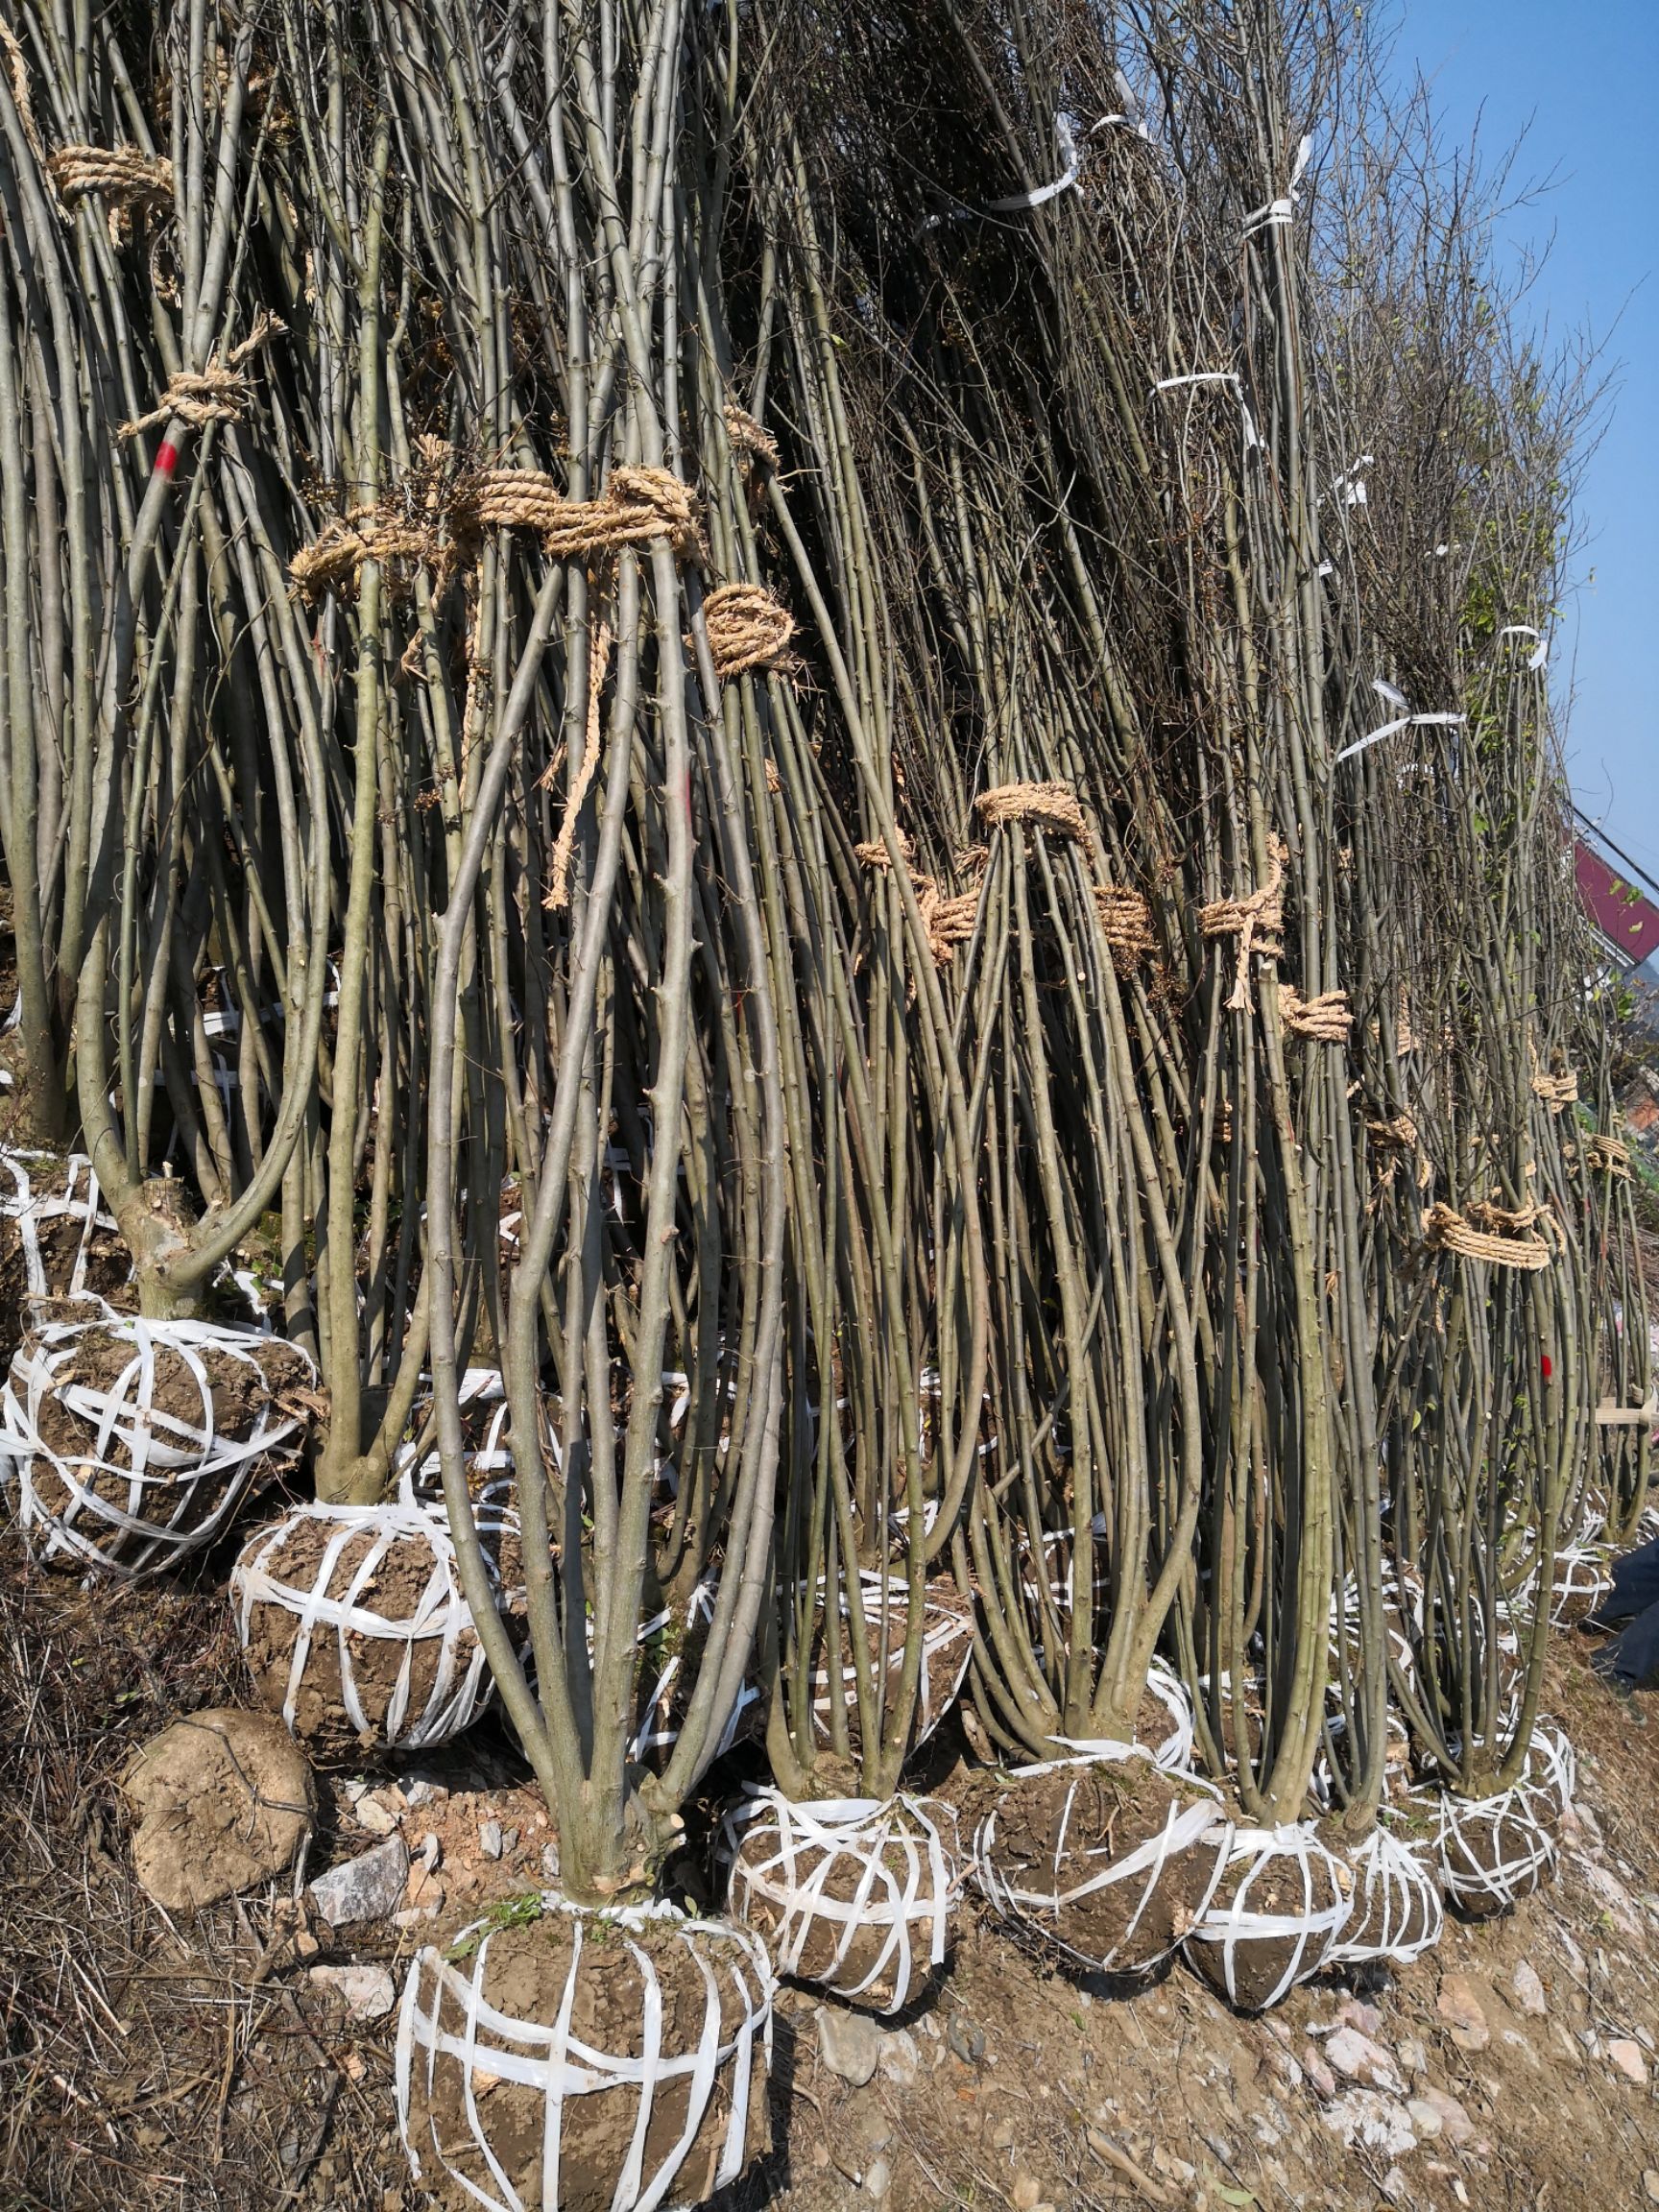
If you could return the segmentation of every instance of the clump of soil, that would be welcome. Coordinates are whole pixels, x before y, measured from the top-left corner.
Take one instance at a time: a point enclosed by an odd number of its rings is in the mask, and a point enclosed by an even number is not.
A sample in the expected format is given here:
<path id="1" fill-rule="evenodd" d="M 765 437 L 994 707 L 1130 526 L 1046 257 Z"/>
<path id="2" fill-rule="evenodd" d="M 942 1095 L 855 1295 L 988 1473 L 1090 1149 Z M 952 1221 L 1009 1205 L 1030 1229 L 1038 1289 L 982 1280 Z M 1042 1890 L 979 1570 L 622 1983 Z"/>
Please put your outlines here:
<path id="1" fill-rule="evenodd" d="M 233 1708 L 207 1710 L 175 1722 L 134 1755 L 121 1784 L 137 1821 L 132 1844 L 134 1875 L 152 1898 L 167 1911 L 194 1911 L 278 1876 L 291 1864 L 315 1820 L 315 1791 L 308 1764 L 280 1722 Z"/>
<path id="2" fill-rule="evenodd" d="M 1142 1757 L 1117 1762 L 1073 1762 L 1012 1776 L 981 1828 L 977 1846 L 995 1901 L 1066 1961 L 1112 1974 L 1136 1975 L 1149 1971 L 1173 1951 L 1196 1921 L 1210 1893 L 1229 1833 L 1213 1802 Z"/>
<path id="3" fill-rule="evenodd" d="M 760 1973 L 741 1938 L 670 1921 L 619 1922 L 584 1914 L 578 1959 L 577 1915 L 520 1898 L 496 1911 L 495 1924 L 465 1935 L 446 1960 L 424 1952 L 418 1965 L 422 2011 L 436 2012 L 436 2033 L 458 2039 L 466 2032 L 468 1991 L 480 1968 L 482 2004 L 514 2026 L 508 2032 L 481 2014 L 469 2076 L 476 2124 L 468 2111 L 468 2071 L 450 2050 L 428 2061 L 433 2035 L 417 2031 L 409 2088 L 408 2134 L 423 2184 L 454 2206 L 477 2204 L 462 2184 L 469 2181 L 493 2202 L 498 2192 L 477 2135 L 481 2133 L 518 2199 L 529 2206 L 556 2201 L 542 2187 L 549 2102 L 544 2088 L 516 2081 L 497 2070 L 506 2056 L 543 2064 L 575 1962 L 566 2063 L 577 2079 L 589 2072 L 603 2076 L 645 2055 L 646 1960 L 661 2000 L 661 2053 L 644 2137 L 640 2193 L 679 2170 L 663 2200 L 697 2203 L 711 2196 L 735 2110 L 744 2105 L 742 2164 L 763 2157 L 771 2143 L 763 2024 L 757 2022 L 745 2051 L 738 2038 L 760 2004 Z M 563 2097 L 553 2129 L 559 2152 L 556 2200 L 561 2212 L 610 2212 L 638 2126 L 640 2084 L 618 2078 L 612 2085 Z M 719 2044 L 736 2047 L 719 2063 L 694 2126 L 691 2062 L 705 2035 L 711 2002 L 717 2005 Z M 675 2151 L 689 2128 L 690 2140 L 682 2159 Z"/>
<path id="4" fill-rule="evenodd" d="M 780 1973 L 826 1987 L 873 2011 L 896 2011 L 925 1993 L 949 1963 L 949 1929 L 946 1958 L 935 1964 L 931 1957 L 938 1922 L 954 1905 L 959 1881 L 954 1809 L 937 1798 L 895 1801 L 856 1822 L 818 1821 L 811 1805 L 794 1806 L 765 1796 L 752 1818 L 739 1814 L 727 1825 L 733 1911 L 764 1937 Z"/>
<path id="5" fill-rule="evenodd" d="M 135 1337 L 119 1324 L 48 1325 L 28 1334 L 13 1365 L 12 1391 L 40 1448 L 25 1460 L 26 1523 L 46 1522 L 43 1563 L 80 1572 L 91 1561 L 136 1573 L 170 1563 L 210 1538 L 242 1497 L 294 1466 L 304 1441 L 303 1424 L 278 1410 L 278 1397 L 310 1384 L 313 1370 L 301 1353 L 276 1339 L 249 1336 L 239 1345 L 193 1344 L 203 1374 L 160 1332 L 152 1337 L 148 1390 Z M 261 1434 L 261 1425 L 274 1432 L 268 1449 L 249 1455 L 241 1449 Z"/>
<path id="6" fill-rule="evenodd" d="M 231 1585 L 247 1666 L 260 1699 L 304 1740 L 325 1745 L 431 1746 L 457 1733 L 489 1702 L 492 1687 L 459 1582 L 446 1532 L 421 1515 L 389 1508 L 384 1511 L 303 1509 L 251 1538 L 236 1565 Z M 483 1530 L 487 1556 L 499 1574 L 499 1535 Z M 353 1689 L 360 1718 L 353 1717 L 347 1685 Z M 295 1679 L 296 1653 L 305 1639 Z"/>
<path id="7" fill-rule="evenodd" d="M 1236 1839 L 1233 1852 L 1200 1925 L 1188 1940 L 1185 1955 L 1207 1983 L 1242 2011 L 1258 2011 L 1279 2002 L 1296 1983 L 1306 1981 L 1321 1969 L 1344 1935 L 1348 1909 L 1347 1871 L 1309 1831 L 1296 1829 L 1286 1842 L 1261 1833 Z"/>
<path id="8" fill-rule="evenodd" d="M 1447 1796 L 1439 1848 L 1448 1895 L 1468 1918 L 1496 1917 L 1545 1885 L 1553 1873 L 1555 1850 L 1551 1832 L 1528 1793 L 1520 1788 L 1485 1799 L 1462 1800 Z"/>

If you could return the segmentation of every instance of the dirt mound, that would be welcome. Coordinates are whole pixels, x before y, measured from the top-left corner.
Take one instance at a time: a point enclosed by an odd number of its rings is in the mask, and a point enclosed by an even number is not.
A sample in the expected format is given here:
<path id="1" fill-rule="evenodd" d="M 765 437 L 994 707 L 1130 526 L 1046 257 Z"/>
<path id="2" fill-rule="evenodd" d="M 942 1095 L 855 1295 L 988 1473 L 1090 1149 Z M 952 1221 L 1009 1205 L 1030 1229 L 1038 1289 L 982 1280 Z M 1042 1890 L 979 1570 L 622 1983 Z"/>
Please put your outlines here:
<path id="1" fill-rule="evenodd" d="M 137 1820 L 132 1844 L 135 1876 L 153 1899 L 169 1911 L 192 1911 L 277 1877 L 288 1868 L 309 1833 L 315 1816 L 315 1794 L 308 1763 L 279 1721 L 233 1708 L 217 1708 L 177 1721 L 135 1754 L 121 1784 Z"/>

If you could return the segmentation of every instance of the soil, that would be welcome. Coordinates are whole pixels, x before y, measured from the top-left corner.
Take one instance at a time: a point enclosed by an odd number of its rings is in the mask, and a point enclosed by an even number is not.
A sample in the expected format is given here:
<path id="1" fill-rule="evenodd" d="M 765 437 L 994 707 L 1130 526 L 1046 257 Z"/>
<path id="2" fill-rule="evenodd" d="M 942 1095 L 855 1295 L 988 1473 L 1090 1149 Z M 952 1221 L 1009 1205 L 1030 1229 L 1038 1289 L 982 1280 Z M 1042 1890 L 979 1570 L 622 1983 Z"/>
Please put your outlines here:
<path id="1" fill-rule="evenodd" d="M 269 1718 L 231 1707 L 209 1710 L 177 1721 L 138 1751 L 123 1778 L 123 1791 L 137 1819 L 132 1844 L 134 1875 L 151 1897 L 167 1911 L 189 1913 L 278 1876 L 290 1866 L 315 1822 L 316 1796 L 308 1765 L 285 1728 Z"/>
<path id="2" fill-rule="evenodd" d="M 1338 1877 L 1346 1873 L 1321 1851 L 1275 1852 L 1236 1857 L 1224 1871 L 1205 1917 L 1223 1917 L 1238 1906 L 1243 1914 L 1242 1930 L 1230 1940 L 1201 1941 L 1189 1946 L 1190 1962 L 1219 1995 L 1228 1996 L 1228 1956 L 1231 1951 L 1231 2000 L 1243 2011 L 1258 2011 L 1273 2002 L 1284 1986 L 1287 1973 L 1305 1981 L 1319 1969 L 1346 1929 L 1319 1930 L 1316 1923 L 1345 1898 Z M 1254 1932 L 1251 1924 L 1280 1920 L 1302 1923 L 1293 1932 L 1282 1935 Z"/>
<path id="3" fill-rule="evenodd" d="M 1218 1845 L 1203 1840 L 1169 1854 L 1147 1897 L 1148 1870 L 1104 1884 L 1079 1898 L 1058 1902 L 1164 1832 L 1169 1815 L 1192 1802 L 1193 1793 L 1142 1759 L 1118 1765 L 1064 1766 L 1048 1773 L 1014 1776 L 997 1797 L 989 1853 L 997 1873 L 1013 1890 L 1056 1898 L 1054 1908 L 1023 1907 L 1021 1923 L 1059 1959 L 1095 1971 L 1133 1976 L 1149 1971 L 1171 1951 L 1198 1916 L 1214 1873 Z"/>
<path id="4" fill-rule="evenodd" d="M 89 1325 L 81 1332 L 55 1367 L 53 1384 L 41 1398 L 36 1421 L 40 1442 L 59 1458 L 73 1463 L 82 1488 L 119 1513 L 133 1513 L 132 1458 L 118 1428 L 99 1458 L 97 1417 L 70 1407 L 66 1394 L 77 1388 L 102 1394 L 116 1387 L 134 1360 L 132 1339 L 117 1331 Z M 304 1443 L 303 1431 L 297 1431 L 256 1460 L 218 1466 L 148 1467 L 143 1475 L 142 1519 L 175 1538 L 201 1528 L 220 1511 L 229 1494 L 262 1487 L 295 1465 Z M 257 1363 L 210 1349 L 198 1354 L 206 1372 L 215 1437 L 242 1443 L 253 1433 L 261 1414 L 284 1389 L 308 1384 L 312 1372 L 299 1354 L 275 1339 L 250 1339 L 258 1346 Z M 148 1565 L 149 1542 L 142 1534 L 98 1519 L 69 1489 L 46 1459 L 36 1457 L 31 1478 L 35 1499 L 46 1515 L 69 1517 L 111 1565 Z M 205 1416 L 202 1388 L 183 1356 L 163 1344 L 156 1347 L 149 1412 L 163 1417 L 157 1440 L 176 1449 L 181 1440 L 167 1423 L 200 1433 Z M 49 1563 L 79 1574 L 86 1562 L 66 1546 L 52 1552 Z M 139 1411 L 135 1383 L 129 1385 L 129 1407 Z"/>
<path id="5" fill-rule="evenodd" d="M 861 2010 L 878 2011 L 918 2001 L 939 1977 L 930 1960 L 937 1898 L 928 1873 L 926 1839 L 919 1823 L 909 1831 L 922 1866 L 918 1893 L 899 1944 L 894 1942 L 894 1908 L 913 1878 L 903 1838 L 893 1832 L 881 1848 L 879 1863 L 891 1875 L 891 1887 L 878 1877 L 864 1919 L 854 1925 L 849 1941 L 847 1917 L 805 1908 L 804 1927 L 801 1891 L 810 1880 L 813 1896 L 829 1907 L 851 1904 L 866 1880 L 872 1855 L 854 1831 L 832 1856 L 821 1879 L 822 1847 L 798 1843 L 793 1883 L 787 1865 L 774 1864 L 780 1846 L 777 1815 L 763 1812 L 745 1830 L 732 1868 L 732 1896 L 741 1902 L 739 1916 L 765 1939 L 777 1961 L 776 1932 L 788 1920 L 791 1938 L 800 1944 L 791 1972 L 794 1979 L 839 1991 Z M 942 1836 L 949 1880 L 960 1861 L 954 1809 L 940 1800 L 919 1800 Z M 900 1997 L 905 1957 L 909 1962 L 908 1985 Z"/>
<path id="6" fill-rule="evenodd" d="M 575 1952 L 572 1921 L 562 1912 L 547 1912 L 526 1925 L 499 1927 L 490 1936 L 483 1981 L 483 2001 L 501 2016 L 526 2023 L 525 2037 L 506 2042 L 482 2027 L 470 2077 L 478 2123 L 495 2158 L 525 2205 L 541 2205 L 546 2101 L 540 2090 L 491 2075 L 493 2049 L 545 2056 L 547 2029 L 560 2013 Z M 683 1936 L 651 1928 L 628 1933 L 589 1923 L 582 1946 L 570 2020 L 571 2044 L 617 2058 L 641 2058 L 644 1976 L 636 1951 L 648 1956 L 661 2000 L 661 2051 L 673 2058 L 695 2053 L 704 2030 L 709 1995 L 703 1969 Z M 610 2212 L 616 2178 L 629 2153 L 638 2117 L 638 2087 L 622 2082 L 566 2098 L 560 2120 L 559 2212 Z M 490 2188 L 490 2172 L 467 2110 L 467 2075 L 458 2059 L 441 2054 L 430 2085 L 418 2050 L 411 2097 L 411 2133 L 422 2151 L 422 2178 L 433 2181 L 441 2201 L 460 2207 L 475 2203 L 453 2176 Z M 699 2202 L 709 2195 L 732 2114 L 733 2058 L 719 2070 L 671 2194 L 675 2201 Z M 661 2080 L 654 2094 L 644 2140 L 643 2176 L 648 2183 L 669 2162 L 691 2116 L 689 2076 Z M 731 1976 L 742 1954 L 725 1944 L 700 1947 L 719 1988 L 721 2042 L 729 2041 L 742 2023 L 745 2008 Z M 764 2156 L 771 2136 L 763 2054 L 758 2036 L 751 2047 L 746 2162 Z M 446 1987 L 440 2011 L 440 2029 L 456 2036 L 466 2030 L 466 2006 Z M 425 2153 L 434 2141 L 443 2148 L 443 2163 Z M 464 1959 L 456 1962 L 469 1981 L 473 1966 Z M 585 2064 L 584 2054 L 572 2048 L 571 2063 Z"/>
<path id="7" fill-rule="evenodd" d="M 1579 1753 L 1579 1785 L 1553 1882 L 1508 1914 L 1475 1925 L 1449 1916 L 1439 1946 L 1407 1967 L 1329 1971 L 1262 2018 L 1235 2012 L 1178 1960 L 1148 1984 L 1057 1973 L 970 1893 L 962 1899 L 950 1974 L 884 2035 L 875 2078 L 854 2089 L 823 2064 L 814 2025 L 821 1989 L 779 1992 L 773 2085 L 778 2149 L 716 2203 L 717 2212 L 855 2212 L 872 2201 L 861 2177 L 878 2157 L 891 2169 L 890 2212 L 1047 2203 L 1065 2211 L 1377 2212 L 1388 2200 L 1433 2212 L 1634 2212 L 1659 2161 L 1659 1690 L 1621 1701 L 1589 1670 L 1590 1637 L 1573 1634 L 1551 1649 L 1543 1698 Z M 391 2113 L 395 2017 L 356 2024 L 307 1981 L 307 1959 L 281 1941 L 289 1909 L 269 1890 L 169 1925 L 132 1882 L 116 1781 L 134 1747 L 181 1713 L 232 1700 L 239 1670 L 228 1605 L 202 1571 L 93 1594 L 31 1570 L 9 1546 L 0 1556 L 0 2205 L 36 2212 L 427 2212 L 434 2200 L 412 2183 Z M 441 1873 L 521 1890 L 541 1846 L 523 1764 L 489 1717 L 460 1743 L 366 1770 L 377 1793 L 435 1777 L 453 1793 L 407 1813 L 410 1847 L 443 1825 Z M 403 1966 L 435 1923 L 360 1927 L 320 1956 Z M 1398 2068 L 1400 2091 L 1365 2089 L 1341 2073 L 1332 2034 L 1353 2024 Z M 950 1722 L 928 1748 L 929 1784 L 963 1801 L 987 1786 Z M 369 1846 L 325 1784 L 308 1870 Z M 492 1811 L 525 1831 L 516 1858 L 478 1862 L 464 1834 Z M 1476 1996 L 1487 2032 L 1456 2032 L 1441 2002 Z M 1516 1976 L 1526 1968 L 1542 1989 L 1528 2011 Z"/>
<path id="8" fill-rule="evenodd" d="M 1549 1859 L 1540 1849 L 1540 1837 L 1548 1834 L 1543 1808 L 1519 1791 L 1506 1795 L 1502 1812 L 1494 1815 L 1483 1811 L 1481 1801 L 1473 1802 L 1448 1826 L 1443 1848 L 1445 1862 L 1458 1908 L 1472 1918 L 1488 1917 L 1504 1910 L 1503 1898 L 1486 1887 L 1486 1878 L 1502 1872 L 1503 1890 L 1513 1903 L 1530 1895 L 1550 1880 Z"/>
<path id="9" fill-rule="evenodd" d="M 403 1634 L 379 1636 L 321 1622 L 314 1626 L 291 1720 L 296 1735 L 321 1748 L 359 1743 L 358 1733 L 349 1717 L 343 1692 L 343 1651 L 373 1741 L 385 1743 L 392 1701 L 408 1666 L 402 1732 L 407 1733 L 424 1713 L 439 1677 L 448 1608 L 433 1613 L 429 1630 L 413 1640 Z M 356 1603 L 392 1623 L 407 1623 L 419 1613 L 429 1587 L 435 1561 L 434 1548 L 414 1532 L 395 1537 Z M 252 1605 L 245 1654 L 248 1670 L 261 1700 L 276 1714 L 283 1711 L 301 1623 L 297 1609 L 261 1598 Z M 263 1573 L 294 1594 L 296 1606 L 316 1588 L 326 1550 L 337 1530 L 326 1519 L 296 1515 L 279 1543 L 267 1551 L 268 1529 L 250 1539 L 244 1556 L 260 1554 Z M 381 1533 L 368 1524 L 342 1546 L 331 1570 L 331 1591 L 344 1595 Z M 469 1622 L 455 1639 L 452 1682 L 464 1678 L 477 1641 Z"/>

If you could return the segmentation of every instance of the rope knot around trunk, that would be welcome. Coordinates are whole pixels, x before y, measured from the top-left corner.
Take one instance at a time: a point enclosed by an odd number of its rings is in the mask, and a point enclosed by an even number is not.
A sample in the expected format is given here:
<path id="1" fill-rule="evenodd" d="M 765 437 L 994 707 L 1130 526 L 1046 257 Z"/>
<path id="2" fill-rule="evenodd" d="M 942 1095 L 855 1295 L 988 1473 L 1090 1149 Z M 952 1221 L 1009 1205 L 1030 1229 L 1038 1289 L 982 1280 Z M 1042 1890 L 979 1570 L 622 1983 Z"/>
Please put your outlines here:
<path id="1" fill-rule="evenodd" d="M 1085 839 L 1087 832 L 1085 817 L 1075 793 L 1066 784 L 1053 781 L 1021 781 L 995 787 L 980 794 L 974 802 L 974 810 L 990 828 L 1012 823 L 1029 823 L 1057 834 Z"/>
<path id="2" fill-rule="evenodd" d="M 728 401 L 722 410 L 729 441 L 734 451 L 774 470 L 779 468 L 781 456 L 776 440 L 744 409 L 734 401 Z"/>
<path id="3" fill-rule="evenodd" d="M 1626 1180 L 1630 1179 L 1630 1151 L 1626 1145 L 1608 1135 L 1598 1133 L 1589 1136 L 1585 1149 L 1586 1166 L 1594 1172 L 1605 1173 Z"/>
<path id="4" fill-rule="evenodd" d="M 894 856 L 883 840 L 873 840 L 855 844 L 854 855 L 865 868 L 884 871 L 892 867 Z M 902 830 L 897 832 L 900 860 L 908 868 L 914 857 L 914 845 L 908 834 Z"/>
<path id="5" fill-rule="evenodd" d="M 1534 1205 L 1512 1213 L 1494 1204 L 1477 1203 L 1461 1213 L 1441 1201 L 1426 1211 L 1422 1217 L 1426 1240 L 1432 1249 L 1444 1250 L 1474 1261 L 1528 1271 L 1542 1271 L 1553 1259 L 1552 1245 L 1544 1238 L 1530 1233 L 1534 1223 L 1544 1217 L 1542 1209 Z"/>
<path id="6" fill-rule="evenodd" d="M 683 555 L 701 559 L 703 546 L 691 488 L 670 472 L 655 468 L 621 466 L 613 469 L 599 498 L 577 502 L 565 497 L 554 478 L 537 469 L 504 469 L 476 471 L 456 485 L 449 517 L 458 536 L 469 536 L 492 527 L 521 528 L 539 533 L 549 559 L 585 559 L 627 545 L 642 546 L 663 537 Z"/>
<path id="7" fill-rule="evenodd" d="M 1532 1091 L 1549 1108 L 1552 1114 L 1559 1115 L 1567 1106 L 1576 1103 L 1578 1096 L 1578 1075 L 1576 1070 L 1569 1069 L 1561 1072 L 1535 1071 L 1531 1081 Z"/>
<path id="8" fill-rule="evenodd" d="M 1293 986 L 1286 985 L 1280 992 L 1281 1023 L 1287 1033 L 1316 1042 L 1347 1044 L 1354 1019 L 1346 992 L 1339 990 L 1320 995 L 1310 999 L 1303 999 Z"/>
<path id="9" fill-rule="evenodd" d="M 724 683 L 753 669 L 778 668 L 792 660 L 788 647 L 796 627 L 791 613 L 762 586 L 752 583 L 730 583 L 711 590 L 704 603 L 704 616 L 716 676 Z"/>
<path id="10" fill-rule="evenodd" d="M 1266 883 L 1248 895 L 1214 901 L 1199 908 L 1200 934 L 1208 940 L 1236 935 L 1239 940 L 1234 987 L 1226 1003 L 1231 1010 L 1245 1011 L 1249 1006 L 1249 962 L 1253 953 L 1275 960 L 1282 957 L 1283 886 L 1287 850 L 1281 838 L 1271 837 L 1268 842 L 1269 876 Z"/>
<path id="11" fill-rule="evenodd" d="M 1155 951 L 1156 944 L 1148 900 L 1131 887 L 1097 883 L 1093 887 L 1103 936 L 1111 950 L 1114 966 L 1120 977 L 1130 974 L 1142 959 Z"/>
<path id="12" fill-rule="evenodd" d="M 157 406 L 145 416 L 121 424 L 118 435 L 124 442 L 169 421 L 180 420 L 199 429 L 214 421 L 239 421 L 252 390 L 245 364 L 273 338 L 285 332 L 286 325 L 274 315 L 261 310 L 248 338 L 222 355 L 211 355 L 201 372 L 179 371 L 171 379 Z"/>
<path id="13" fill-rule="evenodd" d="M 62 202 L 66 207 L 90 195 L 98 194 L 113 204 L 170 203 L 174 195 L 174 170 L 169 158 L 149 156 L 132 146 L 104 147 L 87 144 L 65 144 L 47 156 L 45 167 Z"/>

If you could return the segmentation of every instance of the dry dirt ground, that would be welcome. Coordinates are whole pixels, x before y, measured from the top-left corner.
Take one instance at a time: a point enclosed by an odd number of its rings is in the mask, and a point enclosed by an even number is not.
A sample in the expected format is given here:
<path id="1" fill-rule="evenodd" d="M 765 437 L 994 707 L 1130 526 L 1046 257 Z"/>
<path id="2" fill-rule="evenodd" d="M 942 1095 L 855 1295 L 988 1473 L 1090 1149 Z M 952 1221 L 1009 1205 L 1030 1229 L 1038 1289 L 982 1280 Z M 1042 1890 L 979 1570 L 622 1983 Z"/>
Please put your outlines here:
<path id="1" fill-rule="evenodd" d="M 823 2064 L 812 1994 L 786 1991 L 779 2009 L 774 2084 L 780 2148 L 769 2167 L 732 2192 L 723 2212 L 851 2212 L 886 2180 L 890 2207 L 1479 2207 L 1481 2212 L 1592 2212 L 1659 2200 L 1659 1696 L 1620 1704 L 1588 1671 L 1586 1639 L 1568 1637 L 1552 1664 L 1549 1701 L 1580 1750 L 1580 1797 L 1554 1885 L 1504 1920 L 1472 1928 L 1451 1923 L 1439 1951 L 1398 1975 L 1304 1987 L 1265 2022 L 1236 2017 L 1182 1966 L 1131 1996 L 1048 1972 L 968 1905 L 952 1969 L 937 1995 L 891 2031 L 874 2080 L 854 2090 Z M 132 1885 L 115 1777 L 133 1747 L 180 1714 L 245 1697 L 228 1615 L 207 1568 L 197 1585 L 93 1595 L 25 1571 L 7 1543 L 0 1570 L 0 2207 L 421 2212 L 391 2125 L 391 2021 L 358 2024 L 309 1977 L 311 1964 L 403 1958 L 427 1931 L 536 1879 L 552 1833 L 503 1741 L 485 1728 L 460 1755 L 323 1777 L 325 1812 L 310 1868 L 355 1854 L 395 1818 L 414 1850 L 438 1836 L 438 1870 L 413 1874 L 408 1911 L 439 1913 L 295 1960 L 275 1891 L 173 1924 Z"/>

